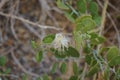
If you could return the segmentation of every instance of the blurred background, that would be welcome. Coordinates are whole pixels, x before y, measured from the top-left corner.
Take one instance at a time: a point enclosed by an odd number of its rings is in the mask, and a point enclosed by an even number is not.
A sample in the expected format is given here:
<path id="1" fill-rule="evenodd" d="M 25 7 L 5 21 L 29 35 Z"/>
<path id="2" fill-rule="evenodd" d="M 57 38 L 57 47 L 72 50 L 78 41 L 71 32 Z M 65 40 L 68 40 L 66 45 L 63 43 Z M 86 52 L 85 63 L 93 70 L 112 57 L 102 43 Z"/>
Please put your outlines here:
<path id="1" fill-rule="evenodd" d="M 38 45 L 45 35 L 52 33 L 54 34 L 61 31 L 60 29 L 64 29 L 65 34 L 66 33 L 71 33 L 75 27 L 73 23 L 68 20 L 64 15 L 64 11 L 60 9 L 56 6 L 56 0 L 0 0 L 0 56 L 5 56 L 6 58 L 6 62 L 4 66 L 0 66 L 0 76 L 1 80 L 23 80 L 23 77 L 27 76 L 27 80 L 37 80 L 37 76 L 38 77 L 44 74 L 48 74 L 50 79 L 51 80 L 55 80 L 55 77 L 61 76 L 62 77 L 66 80 L 65 77 L 67 77 L 72 74 L 69 66 L 68 70 L 69 70 L 64 76 L 58 71 L 54 74 L 50 74 L 50 69 L 55 60 L 51 55 L 49 52 L 45 52 L 44 58 L 43 59 L 41 63 L 37 63 L 35 60 L 35 56 L 36 52 L 31 46 L 31 40 L 35 40 L 35 41 Z M 107 17 L 105 22 L 105 26 L 104 33 L 103 33 L 107 40 L 104 44 L 104 46 L 116 45 L 120 48 L 120 0 L 109 0 L 109 3 L 107 11 Z M 103 7 L 104 1 L 105 0 L 94 0 L 98 3 L 99 7 L 99 14 L 101 15 Z M 73 6 L 77 5 L 76 4 L 76 0 L 73 0 Z M 10 74 L 4 74 L 2 75 L 1 73 L 7 71 L 5 72 Z M 52 26 L 56 28 L 48 28 Z M 82 61 L 79 63 L 84 64 Z M 43 28 L 46 27 L 47 25 L 47 28 Z M 68 62 L 70 65 L 69 61 Z"/>

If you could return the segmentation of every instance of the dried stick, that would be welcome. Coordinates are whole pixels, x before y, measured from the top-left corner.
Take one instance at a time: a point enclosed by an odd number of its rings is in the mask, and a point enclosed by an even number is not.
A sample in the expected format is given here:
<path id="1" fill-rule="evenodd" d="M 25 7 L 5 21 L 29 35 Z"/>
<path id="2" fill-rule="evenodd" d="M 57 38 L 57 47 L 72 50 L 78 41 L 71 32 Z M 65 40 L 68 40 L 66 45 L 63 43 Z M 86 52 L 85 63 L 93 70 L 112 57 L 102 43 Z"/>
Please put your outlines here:
<path id="1" fill-rule="evenodd" d="M 101 24 L 100 28 L 99 35 L 102 35 L 104 28 L 106 16 L 108 4 L 109 2 L 110 1 L 106 0 L 105 1 L 102 13 L 102 17 Z M 101 44 L 97 46 L 97 50 L 99 51 L 99 50 L 102 45 Z"/>
<path id="2" fill-rule="evenodd" d="M 36 37 L 37 36 L 40 40 L 41 39 L 41 35 L 32 27 L 28 24 L 24 22 L 22 23 L 24 24 L 26 28 L 28 28 L 30 32 L 34 33 Z"/>
<path id="3" fill-rule="evenodd" d="M 12 51 L 16 49 L 16 47 L 12 47 L 12 48 L 4 50 L 5 51 L 0 52 L 0 54 L 1 52 L 0 57 L 3 56 L 7 55 L 8 54 Z M 2 53 L 3 53 L 3 54 L 2 55 Z"/>
<path id="4" fill-rule="evenodd" d="M 1 9 L 8 0 L 2 0 L 0 4 L 0 9 Z"/>
<path id="5" fill-rule="evenodd" d="M 105 1 L 102 13 L 102 17 L 100 29 L 99 35 L 102 35 L 102 33 L 104 29 L 105 22 L 107 10 L 108 5 L 109 1 L 107 0 L 105 0 Z"/>
<path id="6" fill-rule="evenodd" d="M 115 23 L 112 19 L 112 18 L 108 12 L 107 15 L 107 16 L 110 20 L 117 34 L 118 40 L 119 46 L 118 44 L 119 48 L 120 50 L 120 36 L 119 32 Z M 99 4 L 102 9 L 103 7 L 102 3 L 98 0 L 97 1 Z"/>
<path id="7" fill-rule="evenodd" d="M 120 10 L 118 9 L 113 5 L 109 2 L 109 6 L 115 10 L 115 11 L 120 12 Z"/>
<path id="8" fill-rule="evenodd" d="M 5 74 L 1 73 L 3 74 L 0 73 L 0 76 L 5 77 L 10 77 L 17 78 L 18 80 L 19 77 L 15 75 L 11 74 Z"/>
<path id="9" fill-rule="evenodd" d="M 52 20 L 56 26 L 58 26 L 58 22 L 57 24 L 55 17 L 51 15 L 53 14 L 50 13 L 51 8 L 48 3 L 47 0 L 39 0 L 40 6 L 41 4 L 42 14 L 41 19 L 45 20 L 43 19 L 47 17 L 47 14 Z"/>
<path id="10" fill-rule="evenodd" d="M 17 0 L 14 6 L 12 6 L 13 4 L 12 5 L 13 2 L 11 0 L 11 7 L 10 14 L 12 15 L 13 14 L 17 14 L 19 9 L 19 0 Z M 15 39 L 18 40 L 18 36 L 16 34 L 14 27 L 15 23 L 15 19 L 11 18 L 10 22 L 11 24 L 10 28 L 11 28 L 12 33 Z M 16 10 L 15 8 L 16 6 Z"/>
<path id="11" fill-rule="evenodd" d="M 6 13 L 0 12 L 0 15 L 7 17 L 8 17 L 19 20 L 23 22 L 25 22 L 34 26 L 38 26 L 40 28 L 46 29 L 50 29 L 59 30 L 57 31 L 62 30 L 64 30 L 62 28 L 58 28 L 53 26 L 49 26 L 41 25 L 37 23 L 30 21 L 21 17 L 15 16 L 16 15 L 11 15 Z"/>

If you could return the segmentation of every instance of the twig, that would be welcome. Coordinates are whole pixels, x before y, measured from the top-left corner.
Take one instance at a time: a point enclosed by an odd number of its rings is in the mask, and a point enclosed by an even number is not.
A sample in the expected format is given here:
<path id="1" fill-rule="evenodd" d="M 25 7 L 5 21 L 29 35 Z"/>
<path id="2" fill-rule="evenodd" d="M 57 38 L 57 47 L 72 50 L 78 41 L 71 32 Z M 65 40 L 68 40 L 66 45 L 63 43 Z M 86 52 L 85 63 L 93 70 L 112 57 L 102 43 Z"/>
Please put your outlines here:
<path id="1" fill-rule="evenodd" d="M 105 0 L 105 1 L 102 13 L 102 17 L 100 29 L 99 35 L 102 35 L 102 33 L 104 29 L 105 21 L 107 9 L 109 1 L 107 0 Z"/>
<path id="2" fill-rule="evenodd" d="M 13 14 L 17 14 L 18 13 L 19 5 L 19 0 L 17 0 L 15 6 L 13 6 L 12 5 L 13 5 L 11 1 L 11 5 L 12 7 L 11 8 L 10 12 L 11 10 L 10 14 L 12 15 Z M 15 31 L 14 27 L 15 23 L 15 19 L 11 18 L 10 22 L 11 24 L 11 30 L 13 35 L 16 40 L 18 40 L 18 38 Z M 16 10 L 15 8 L 16 6 Z"/>
<path id="3" fill-rule="evenodd" d="M 1 53 L 0 56 L 0 57 L 3 56 L 7 55 L 8 54 L 12 51 L 16 49 L 16 47 L 11 47 L 13 48 L 7 49 L 2 52 L 0 52 Z M 5 54 L 2 54 L 3 53 Z"/>
<path id="4" fill-rule="evenodd" d="M 19 20 L 23 22 L 25 22 L 34 26 L 38 26 L 39 28 L 48 29 L 60 30 L 64 30 L 62 28 L 58 28 L 53 26 L 49 26 L 41 25 L 37 23 L 35 23 L 26 19 L 13 15 L 4 13 L 2 12 L 0 12 L 0 15 L 7 17 L 8 17 Z"/>
<path id="5" fill-rule="evenodd" d="M 36 35 L 34 36 L 36 36 L 40 39 L 41 39 L 41 35 L 32 27 L 28 24 L 24 22 L 23 23 L 27 29 L 30 29 L 28 30 Z"/>
<path id="6" fill-rule="evenodd" d="M 108 16 L 112 23 L 117 35 L 119 46 L 118 44 L 120 50 L 120 35 L 116 25 L 109 14 L 108 15 Z"/>
<path id="7" fill-rule="evenodd" d="M 38 77 L 39 77 L 39 75 L 35 73 L 33 73 L 29 71 L 26 70 L 20 63 L 15 56 L 12 50 L 11 55 L 12 57 L 15 62 L 22 71 L 31 76 Z"/>
<path id="8" fill-rule="evenodd" d="M 109 4 L 108 5 L 115 10 L 115 11 L 120 12 L 120 10 L 118 9 L 113 5 L 109 2 Z"/>
<path id="9" fill-rule="evenodd" d="M 102 33 L 104 29 L 105 22 L 107 10 L 108 5 L 109 1 L 107 0 L 105 0 L 105 1 L 102 13 L 102 17 L 100 29 L 99 35 L 102 35 Z M 97 46 L 97 50 L 99 51 L 99 50 L 102 45 L 103 44 L 101 44 Z"/>
<path id="10" fill-rule="evenodd" d="M 0 72 L 0 76 L 5 77 L 10 77 L 17 78 L 18 80 L 19 77 L 15 75 L 11 74 L 1 74 Z"/>
<path id="11" fill-rule="evenodd" d="M 118 44 L 119 48 L 120 50 L 120 36 L 119 32 L 115 23 L 112 19 L 112 18 L 108 12 L 107 15 L 107 16 L 110 20 L 117 34 L 118 40 L 119 46 Z M 102 7 L 103 9 L 103 7 L 102 3 L 98 0 L 96 1 L 99 3 L 100 7 Z"/>
<path id="12" fill-rule="evenodd" d="M 42 12 L 41 18 L 42 16 L 41 20 L 42 18 L 44 21 L 47 16 L 48 15 L 52 20 L 56 26 L 58 26 L 58 22 L 56 22 L 56 20 L 54 16 L 52 16 L 52 14 L 50 12 L 51 9 L 49 8 L 51 8 L 47 2 L 47 0 L 39 0 L 40 6 L 41 4 Z"/>
<path id="13" fill-rule="evenodd" d="M 81 80 L 85 80 L 85 77 L 87 68 L 87 64 L 85 62 L 85 66 L 82 74 Z"/>
<path id="14" fill-rule="evenodd" d="M 1 9 L 8 0 L 1 0 L 0 6 L 0 10 Z"/>

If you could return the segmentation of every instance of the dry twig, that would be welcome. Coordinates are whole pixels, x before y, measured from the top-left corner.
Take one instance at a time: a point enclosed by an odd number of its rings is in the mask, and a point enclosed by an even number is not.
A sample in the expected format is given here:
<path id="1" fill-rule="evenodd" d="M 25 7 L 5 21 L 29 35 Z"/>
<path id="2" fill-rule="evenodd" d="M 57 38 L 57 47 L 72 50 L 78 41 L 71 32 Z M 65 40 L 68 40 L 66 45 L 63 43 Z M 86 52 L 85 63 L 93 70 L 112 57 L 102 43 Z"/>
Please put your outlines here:
<path id="1" fill-rule="evenodd" d="M 116 25 L 109 13 L 107 13 L 107 16 L 110 20 L 117 34 L 118 41 L 119 45 L 118 44 L 120 50 L 120 35 Z M 103 8 L 103 7 L 102 3 L 98 0 L 97 1 L 101 8 Z"/>
<path id="2" fill-rule="evenodd" d="M 1 12 L 0 11 L 0 15 L 7 17 L 8 17 L 19 20 L 23 22 L 25 22 L 34 26 L 38 26 L 40 28 L 46 29 L 50 29 L 59 30 L 57 31 L 62 30 L 63 30 L 63 29 L 52 26 L 48 26 L 42 25 L 39 24 L 28 20 L 21 17 L 16 16 L 14 15 L 8 14 Z"/>

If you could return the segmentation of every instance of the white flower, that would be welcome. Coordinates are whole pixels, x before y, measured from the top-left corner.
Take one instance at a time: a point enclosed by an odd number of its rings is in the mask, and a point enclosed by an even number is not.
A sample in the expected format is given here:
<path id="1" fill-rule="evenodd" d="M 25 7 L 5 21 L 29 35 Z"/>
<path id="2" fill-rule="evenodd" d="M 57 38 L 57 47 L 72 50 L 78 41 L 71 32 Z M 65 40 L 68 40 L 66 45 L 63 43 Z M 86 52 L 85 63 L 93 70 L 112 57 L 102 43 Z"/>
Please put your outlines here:
<path id="1" fill-rule="evenodd" d="M 69 39 L 62 33 L 57 33 L 55 36 L 55 38 L 52 44 L 55 49 L 58 49 L 58 51 L 64 51 L 64 48 L 68 48 L 69 46 Z"/>

